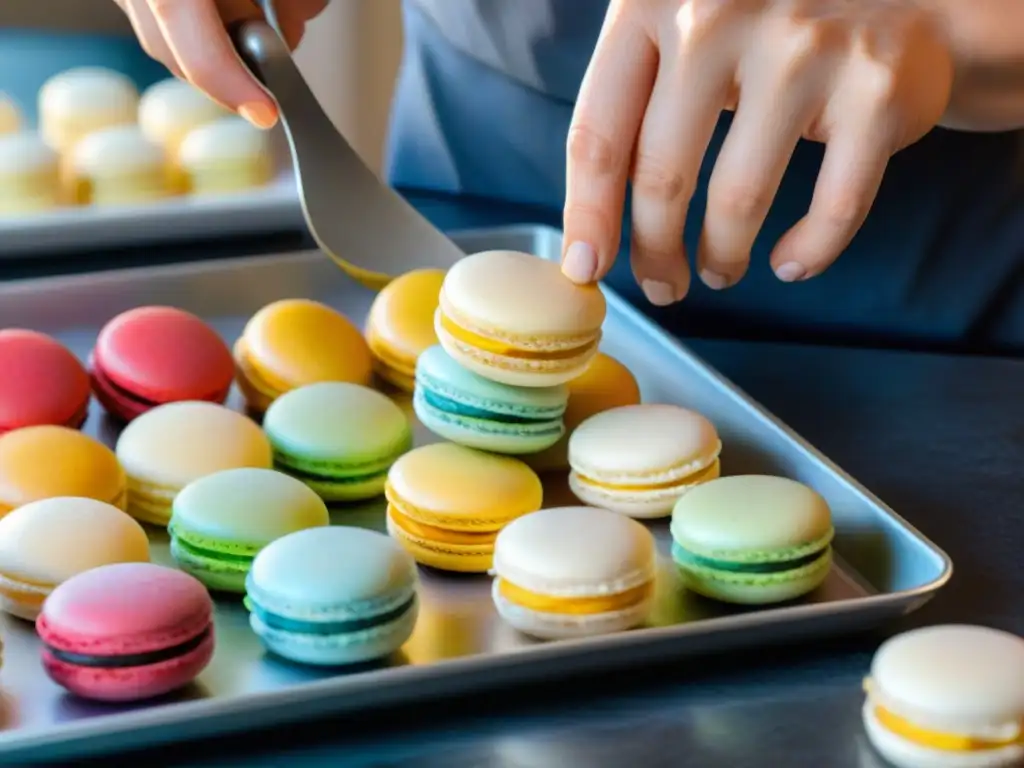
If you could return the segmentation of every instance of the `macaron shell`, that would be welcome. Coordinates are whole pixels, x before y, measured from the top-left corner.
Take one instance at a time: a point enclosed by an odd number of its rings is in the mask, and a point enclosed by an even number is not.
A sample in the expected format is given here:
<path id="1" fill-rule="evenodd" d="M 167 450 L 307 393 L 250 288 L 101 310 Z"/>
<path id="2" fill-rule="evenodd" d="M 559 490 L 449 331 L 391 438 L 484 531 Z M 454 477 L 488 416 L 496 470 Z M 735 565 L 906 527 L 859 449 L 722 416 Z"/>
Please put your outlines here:
<path id="1" fill-rule="evenodd" d="M 964 625 L 939 625 L 912 630 L 890 638 L 880 646 L 872 661 L 871 676 L 874 684 L 897 714 L 931 729 L 959 733 L 972 733 L 1008 724 L 1019 724 L 1024 715 L 1024 640 L 1015 635 L 988 627 Z"/>
<path id="2" fill-rule="evenodd" d="M 444 270 L 424 269 L 410 272 L 395 279 L 380 292 L 372 304 L 367 323 L 367 340 L 375 359 L 375 368 L 378 374 L 387 381 L 410 391 L 418 357 L 425 350 L 437 343 L 433 322 L 438 305 L 440 292 L 445 276 Z"/>
<path id="3" fill-rule="evenodd" d="M 77 575 L 59 585 L 47 600 L 37 629 L 42 640 L 49 646 L 73 652 L 87 652 L 107 655 L 146 653 L 175 646 L 199 634 L 212 621 L 212 602 L 204 586 L 192 577 L 177 570 L 149 563 L 123 563 L 99 567 Z"/>
<path id="4" fill-rule="evenodd" d="M 174 500 L 173 526 L 187 535 L 189 540 L 203 547 L 243 555 L 248 548 L 259 548 L 294 531 L 330 525 L 329 513 L 323 501 L 303 483 L 282 473 L 267 469 L 241 468 L 225 470 L 199 479 L 184 488 Z"/>
<path id="5" fill-rule="evenodd" d="M 245 348 L 249 359 L 270 386 L 279 393 L 304 385 L 326 381 L 336 381 L 369 384 L 372 373 L 372 363 L 370 351 L 360 331 L 343 315 L 327 306 L 313 301 L 296 299 L 279 301 L 260 310 L 249 322 L 244 330 Z"/>
<path id="6" fill-rule="evenodd" d="M 386 527 L 389 535 L 398 542 L 419 564 L 444 571 L 462 573 L 486 573 L 493 565 L 493 540 L 484 540 L 474 543 L 454 543 L 447 541 L 438 541 L 426 536 L 415 533 L 407 528 L 407 522 L 396 517 L 397 508 L 389 504 L 386 519 Z"/>
<path id="7" fill-rule="evenodd" d="M 0 520 L 0 571 L 5 577 L 41 585 L 56 585 L 79 573 L 104 565 L 121 562 L 148 562 L 150 558 L 148 537 L 140 525 L 123 511 L 106 503 L 90 499 L 73 497 L 59 497 L 34 502 L 15 509 Z"/>
<path id="8" fill-rule="evenodd" d="M 196 401 L 166 404 L 153 409 L 129 424 L 120 435 L 116 447 L 117 455 L 130 478 L 177 491 L 194 480 L 222 470 L 246 467 L 270 469 L 271 465 L 271 450 L 269 442 L 258 426 L 250 419 L 217 404 Z"/>
<path id="9" fill-rule="evenodd" d="M 598 331 L 606 316 L 606 301 L 596 285 L 578 286 L 563 275 L 558 264 L 527 254 L 510 251 L 489 251 L 468 256 L 455 264 L 448 272 L 443 285 L 440 305 L 459 318 L 471 321 L 473 325 L 497 336 L 531 345 L 535 344 L 576 346 L 581 338 L 590 338 Z"/>
<path id="10" fill-rule="evenodd" d="M 127 390 L 142 399 L 158 403 L 180 400 L 209 400 L 219 402 L 225 398 L 234 376 L 234 365 L 230 349 L 214 330 L 198 317 L 171 307 L 142 307 L 121 314 L 108 323 L 101 331 L 94 350 L 94 364 L 116 387 Z"/>
<path id="11" fill-rule="evenodd" d="M 47 335 L 23 329 L 0 329 L 0 368 L 4 373 L 0 378 L 0 433 L 16 428 L 39 425 L 58 425 L 78 428 L 84 418 L 90 394 L 89 379 L 85 368 L 67 348 Z"/>
<path id="12" fill-rule="evenodd" d="M 635 484 L 639 481 L 652 484 L 682 478 L 695 473 L 715 462 L 722 445 L 714 425 L 703 415 L 680 406 L 664 404 L 642 404 L 617 408 L 593 416 L 582 423 L 572 434 L 569 441 L 569 461 L 575 471 L 594 479 L 612 483 Z"/>
<path id="13" fill-rule="evenodd" d="M 680 499 L 673 512 L 671 531 L 674 539 L 687 550 L 704 557 L 740 562 L 756 562 L 799 556 L 806 547 L 821 549 L 821 539 L 831 538 L 832 524 L 828 504 L 822 496 L 807 486 L 789 479 L 762 475 L 744 475 L 720 478 L 693 488 Z"/>
<path id="14" fill-rule="evenodd" d="M 573 431 L 588 418 L 614 408 L 640 404 L 641 394 L 637 380 L 629 369 L 615 358 L 600 351 L 580 376 L 568 382 L 568 402 L 563 418 L 566 432 L 555 445 L 544 451 L 524 458 L 535 470 L 544 472 L 568 469 L 568 442 Z"/>
<path id="15" fill-rule="evenodd" d="M 59 496 L 79 496 L 107 502 L 123 508 L 125 501 L 125 475 L 114 453 L 100 442 L 75 430 L 56 426 L 35 426 L 12 431 L 0 436 L 0 517 L 14 508 L 32 501 Z"/>
<path id="16" fill-rule="evenodd" d="M 649 582 L 655 578 L 656 556 L 654 537 L 642 524 L 607 510 L 590 507 L 559 507 L 537 511 L 512 521 L 498 534 L 494 556 L 494 573 L 518 586 L 540 594 L 563 597 L 606 595 L 625 591 Z"/>
<path id="17" fill-rule="evenodd" d="M 437 443 L 418 448 L 406 454 L 393 465 L 388 477 L 388 500 L 401 506 L 403 513 L 420 522 L 453 530 L 472 531 L 496 531 L 515 518 L 541 508 L 543 490 L 539 478 L 526 464 L 514 458 L 485 453 L 451 443 Z"/>

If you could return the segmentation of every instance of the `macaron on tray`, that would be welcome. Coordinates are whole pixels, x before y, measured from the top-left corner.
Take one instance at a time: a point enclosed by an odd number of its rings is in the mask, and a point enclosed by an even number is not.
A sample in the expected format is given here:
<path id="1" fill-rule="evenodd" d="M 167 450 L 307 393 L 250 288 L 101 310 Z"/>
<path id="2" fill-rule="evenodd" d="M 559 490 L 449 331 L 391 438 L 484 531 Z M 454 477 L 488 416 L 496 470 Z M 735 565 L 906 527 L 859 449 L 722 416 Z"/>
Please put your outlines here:
<path id="1" fill-rule="evenodd" d="M 751 627 L 877 593 L 832 551 L 844 518 L 811 483 L 761 469 L 754 438 L 764 427 L 703 412 L 697 383 L 692 397 L 631 364 L 629 340 L 616 339 L 604 291 L 567 282 L 556 263 L 515 251 L 485 251 L 466 258 L 446 273 L 423 269 L 398 277 L 377 295 L 348 284 L 348 316 L 326 301 L 278 296 L 239 318 L 206 320 L 185 308 L 150 304 L 113 312 L 96 334 L 64 336 L 23 329 L 0 330 L 0 371 L 0 418 L 0 635 L 8 647 L 0 687 L 26 726 L 53 726 L 52 707 L 71 708 L 79 718 L 184 700 L 234 697 L 317 680 L 366 678 L 458 658 L 607 642 L 738 620 Z M 202 291 L 217 292 L 218 279 L 206 268 Z M 530 306 L 539 289 L 549 301 Z"/>
<path id="2" fill-rule="evenodd" d="M 149 226 L 168 220 L 193 233 L 203 224 L 196 216 L 236 213 L 257 222 L 283 204 L 297 210 L 295 184 L 273 132 L 262 131 L 233 115 L 182 80 L 171 78 L 154 84 L 140 92 L 135 83 L 117 71 L 96 67 L 80 67 L 61 72 L 45 82 L 37 95 L 37 126 L 32 126 L 25 109 L 0 92 L 0 242 L 0 252 L 31 249 L 30 233 L 46 227 L 46 248 L 59 244 L 61 231 L 82 234 L 82 226 L 89 226 L 89 241 L 95 244 L 139 236 Z M 231 229 L 231 216 L 218 225 Z"/>

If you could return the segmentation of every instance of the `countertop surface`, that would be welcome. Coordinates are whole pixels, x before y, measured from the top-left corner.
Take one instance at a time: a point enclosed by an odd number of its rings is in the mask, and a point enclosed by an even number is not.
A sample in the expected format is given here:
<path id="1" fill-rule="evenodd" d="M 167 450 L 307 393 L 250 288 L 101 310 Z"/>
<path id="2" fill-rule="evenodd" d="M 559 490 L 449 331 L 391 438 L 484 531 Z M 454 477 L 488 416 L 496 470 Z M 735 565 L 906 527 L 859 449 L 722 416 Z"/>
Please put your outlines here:
<path id="1" fill-rule="evenodd" d="M 863 740 L 860 722 L 861 684 L 880 634 L 669 664 L 653 659 L 649 668 L 491 693 L 414 709 L 380 712 L 165 749 L 145 757 L 149 764 L 223 766 L 322 766 L 444 768 L 610 768 L 801 766 L 837 768 L 882 766 Z M 694 349 L 948 551 L 956 567 L 951 583 L 928 605 L 889 632 L 924 623 L 953 622 L 983 623 L 1024 634 L 1024 615 L 1018 599 L 1024 588 L 1024 561 L 1018 550 L 1024 531 L 1024 360 L 750 342 L 693 340 Z M 76 257 L 57 265 L 34 259 L 0 268 L 9 276 L 184 258 L 180 248 L 163 255 L 152 249 Z M 440 226 L 466 228 L 530 220 L 552 223 L 548 214 L 445 207 L 427 200 L 420 205 Z M 254 243 L 198 244 L 188 251 L 194 257 L 257 251 Z M 308 244 L 300 233 L 260 242 L 258 250 L 286 250 Z"/>

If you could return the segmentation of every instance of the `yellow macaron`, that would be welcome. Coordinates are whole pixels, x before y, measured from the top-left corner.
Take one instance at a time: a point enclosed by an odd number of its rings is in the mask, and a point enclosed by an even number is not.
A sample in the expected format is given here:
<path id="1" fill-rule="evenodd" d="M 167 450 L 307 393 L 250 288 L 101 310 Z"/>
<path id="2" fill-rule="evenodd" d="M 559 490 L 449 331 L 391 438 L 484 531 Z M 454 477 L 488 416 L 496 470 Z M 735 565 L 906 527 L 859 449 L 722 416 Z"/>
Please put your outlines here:
<path id="1" fill-rule="evenodd" d="M 380 292 L 372 304 L 366 327 L 366 337 L 374 358 L 374 369 L 381 379 L 407 392 L 413 391 L 416 364 L 420 354 L 438 342 L 433 323 L 445 274 L 443 270 L 423 269 L 410 272 L 395 279 Z"/>
<path id="2" fill-rule="evenodd" d="M 21 111 L 17 105 L 7 94 L 0 92 L 0 135 L 18 132 L 22 129 L 23 120 L 22 119 Z"/>
<path id="3" fill-rule="evenodd" d="M 52 209 L 62 204 L 59 155 L 35 133 L 26 131 L 0 135 L 0 215 L 7 214 L 21 215 L 25 213 Z"/>
<path id="4" fill-rule="evenodd" d="M 450 269 L 443 284 L 436 319 L 436 331 L 440 342 L 452 357 L 468 370 L 498 382 L 517 386 L 542 387 L 567 383 L 583 373 L 597 352 L 607 304 L 599 287 L 577 285 L 564 276 L 556 263 L 523 253 L 507 251 L 489 251 L 466 257 Z"/>
<path id="5" fill-rule="evenodd" d="M 116 126 L 97 131 L 85 137 L 75 146 L 65 170 L 70 196 L 78 205 L 119 205 L 148 202 L 165 198 L 174 194 L 170 170 L 164 150 L 146 137 L 137 126 Z"/>
<path id="6" fill-rule="evenodd" d="M 135 84 L 125 75 L 110 69 L 99 67 L 81 67 L 65 71 L 50 78 L 39 91 L 38 98 L 39 125 L 42 136 L 54 149 L 63 154 L 70 152 L 78 141 L 95 131 L 118 125 L 136 124 L 139 95 Z"/>
<path id="7" fill-rule="evenodd" d="M 496 536 L 509 522 L 541 508 L 543 491 L 539 478 L 526 464 L 514 458 L 487 453 L 450 443 L 438 443 L 421 447 L 404 455 L 391 467 L 385 491 L 388 502 L 387 525 L 389 533 L 421 564 L 448 571 L 485 572 L 491 567 Z"/>
<path id="8" fill-rule="evenodd" d="M 634 375 L 624 364 L 610 355 L 599 352 L 584 373 L 568 383 L 569 396 L 566 410 L 564 414 L 565 433 L 558 443 L 542 452 L 524 456 L 524 460 L 537 471 L 545 472 L 568 469 L 568 442 L 573 431 L 588 418 L 602 412 L 620 407 L 639 404 L 641 400 L 640 388 Z"/>
<path id="9" fill-rule="evenodd" d="M 198 195 L 219 194 L 243 191 L 262 186 L 272 180 L 274 172 L 269 135 L 239 117 L 229 116 L 199 126 L 190 131 L 180 144 L 177 161 L 188 192 Z"/>
<path id="10" fill-rule="evenodd" d="M 55 497 L 25 504 L 0 519 L 0 609 L 23 619 L 35 620 L 45 599 L 56 586 L 79 573 L 101 566 L 125 562 L 148 562 L 150 558 L 148 537 L 142 527 L 122 510 L 100 501 L 77 497 Z"/>
<path id="11" fill-rule="evenodd" d="M 342 314 L 323 304 L 305 299 L 288 299 L 269 304 L 251 318 L 234 348 L 238 383 L 251 409 L 263 413 L 275 399 L 286 392 L 308 384 L 330 381 L 369 385 L 372 377 L 372 363 L 370 349 L 358 328 Z"/>
<path id="12" fill-rule="evenodd" d="M 57 426 L 35 426 L 14 430 L 0 436 L 0 516 L 27 503 L 53 497 L 84 497 L 106 502 L 121 509 L 126 507 L 126 477 L 113 451 L 98 441 L 74 429 Z"/>

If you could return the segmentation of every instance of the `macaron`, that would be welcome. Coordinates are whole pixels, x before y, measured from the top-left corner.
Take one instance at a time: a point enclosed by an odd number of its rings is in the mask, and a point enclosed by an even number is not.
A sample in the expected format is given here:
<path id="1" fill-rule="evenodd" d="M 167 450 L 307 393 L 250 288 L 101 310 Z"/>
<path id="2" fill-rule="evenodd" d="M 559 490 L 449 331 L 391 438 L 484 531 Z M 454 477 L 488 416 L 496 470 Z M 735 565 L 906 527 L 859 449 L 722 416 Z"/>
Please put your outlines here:
<path id="1" fill-rule="evenodd" d="M 451 443 L 435 443 L 418 448 L 406 454 L 392 466 L 386 486 L 388 531 L 419 563 L 442 570 L 483 573 L 491 568 L 495 542 L 499 531 L 512 521 L 541 507 L 543 491 L 539 478 L 524 462 L 511 457 L 488 453 Z"/>
<path id="2" fill-rule="evenodd" d="M 128 476 L 128 512 L 141 521 L 164 527 L 170 520 L 174 498 L 186 486 L 197 479 L 223 470 L 248 467 L 269 469 L 272 465 L 271 448 L 266 436 L 252 420 L 221 405 L 199 401 L 187 401 L 158 406 L 135 419 L 122 431 L 116 445 L 116 453 Z"/>
<path id="3" fill-rule="evenodd" d="M 330 525 L 329 513 L 323 501 L 303 483 L 279 472 L 265 469 L 242 468 L 222 471 L 196 480 L 184 488 L 174 500 L 172 516 L 168 528 L 171 539 L 171 555 L 180 567 L 214 590 L 244 593 L 246 576 L 254 558 L 261 549 L 273 541 L 296 531 Z"/>
<path id="4" fill-rule="evenodd" d="M 418 614 L 417 573 L 413 559 L 385 535 L 369 530 L 341 526 L 300 531 L 275 540 L 256 556 L 246 581 L 250 626 L 268 650 L 281 657 L 302 664 L 321 666 L 346 665 L 374 660 L 395 653 L 412 635 Z"/>
<path id="5" fill-rule="evenodd" d="M 88 374 L 81 363 L 69 349 L 48 335 L 25 329 L 2 329 L 0 333 L 0 371 L 5 372 L 0 378 L 0 433 L 27 426 L 54 425 L 80 428 L 87 418 L 90 393 Z"/>
<path id="6" fill-rule="evenodd" d="M 268 132 L 259 129 L 240 117 L 228 116 L 196 127 L 187 134 L 180 144 L 177 156 L 178 165 L 188 192 L 197 195 L 213 195 L 245 191 L 263 186 L 273 179 L 274 169 Z"/>
<path id="7" fill-rule="evenodd" d="M 0 216 L 21 216 L 28 213 L 45 211 L 58 207 L 62 202 L 59 155 L 35 133 L 27 132 L 0 134 Z"/>
<path id="8" fill-rule="evenodd" d="M 14 133 L 20 131 L 22 128 L 23 121 L 20 109 L 11 97 L 0 91 L 0 135 Z"/>
<path id="9" fill-rule="evenodd" d="M 564 385 L 549 387 L 517 387 L 492 381 L 463 368 L 441 346 L 434 346 L 422 354 L 417 367 L 414 410 L 422 425 L 439 436 L 466 446 L 505 454 L 527 454 L 543 450 L 558 441 L 564 432 L 563 419 L 568 393 Z"/>
<path id="10" fill-rule="evenodd" d="M 794 599 L 812 591 L 824 581 L 831 567 L 833 528 L 829 506 L 822 496 L 807 486 L 789 479 L 760 475 L 743 475 L 716 479 L 695 488 L 680 499 L 673 510 L 671 528 L 673 541 L 672 554 L 685 586 L 694 592 L 722 602 L 741 604 L 768 604 Z"/>
<path id="11" fill-rule="evenodd" d="M 445 275 L 445 271 L 433 269 L 415 270 L 398 277 L 381 290 L 371 306 L 366 325 L 366 337 L 373 356 L 374 370 L 381 379 L 401 390 L 413 392 L 417 360 L 424 351 L 438 342 L 433 323 L 438 304 L 440 291 Z"/>
<path id="12" fill-rule="evenodd" d="M 653 536 L 641 523 L 610 511 L 592 507 L 563 507 L 540 510 L 512 521 L 498 534 L 494 551 L 492 596 L 498 613 L 508 623 L 523 633 L 542 639 L 576 638 L 631 629 L 645 622 L 652 606 L 656 572 L 656 548 Z"/>
<path id="13" fill-rule="evenodd" d="M 383 493 L 388 470 L 396 459 L 412 447 L 412 433 L 408 418 L 398 405 L 384 395 L 361 385 L 338 382 L 324 382 L 295 389 L 275 400 L 266 413 L 263 426 L 272 446 L 275 467 L 301 480 L 328 502 L 355 501 L 377 497 Z"/>
<path id="14" fill-rule="evenodd" d="M 70 428 L 48 425 L 21 428 L 0 435 L 0 517 L 27 503 L 53 497 L 83 497 L 105 502 L 123 510 L 126 504 L 125 474 L 113 451 L 93 438 Z"/>
<path id="15" fill-rule="evenodd" d="M 176 167 L 179 149 L 182 141 L 195 128 L 213 122 L 230 114 L 226 109 L 189 83 L 174 77 L 154 83 L 143 92 L 138 106 L 138 123 L 144 135 L 151 141 L 164 149 L 169 161 Z"/>
<path id="16" fill-rule="evenodd" d="M 122 702 L 149 699 L 178 689 L 193 681 L 211 661 L 215 644 L 212 601 L 205 587 L 193 577 L 178 570 L 149 563 L 124 563 L 101 566 L 77 575 L 59 585 L 46 600 L 35 628 L 42 642 L 41 656 L 44 670 L 54 682 L 80 697 L 101 701 Z"/>
<path id="17" fill-rule="evenodd" d="M 224 403 L 234 379 L 234 364 L 230 349 L 215 331 L 201 319 L 185 311 L 171 307 L 151 306 L 130 310 L 115 317 L 100 331 L 90 361 L 93 388 L 99 401 L 110 414 L 124 421 L 129 421 L 159 405 L 177 401 L 196 400 Z"/>
<path id="18" fill-rule="evenodd" d="M 1024 764 L 1024 640 L 1012 634 L 987 627 L 964 625 L 942 625 L 917 629 L 892 637 L 881 645 L 873 659 L 869 678 L 865 682 L 866 698 L 862 716 L 870 743 L 895 768 L 1000 768 Z"/>
<path id="19" fill-rule="evenodd" d="M 166 198 L 174 194 L 173 182 L 165 152 L 161 146 L 150 141 L 136 125 L 119 125 L 95 131 L 79 140 L 69 156 L 69 162 L 65 167 L 68 195 L 76 204 L 104 206 L 146 203 Z"/>
<path id="20" fill-rule="evenodd" d="M 568 469 L 568 443 L 570 435 L 579 425 L 592 416 L 614 408 L 640 404 L 641 392 L 635 376 L 625 365 L 610 355 L 599 352 L 583 374 L 568 383 L 568 400 L 563 419 L 566 431 L 556 444 L 542 452 L 524 457 L 525 461 L 537 471 L 544 472 Z"/>
<path id="21" fill-rule="evenodd" d="M 123 511 L 106 503 L 81 497 L 55 497 L 25 504 L 0 519 L 0 609 L 19 618 L 35 621 L 45 599 L 55 587 L 77 574 L 100 566 L 125 562 L 148 562 L 150 558 L 148 537 L 140 525 Z"/>
<path id="22" fill-rule="evenodd" d="M 78 67 L 61 72 L 46 81 L 38 93 L 38 109 L 40 133 L 51 147 L 62 153 L 69 152 L 80 139 L 98 130 L 119 125 L 134 125 L 137 118 L 139 94 L 133 80 L 118 72 L 104 67 Z"/>
<path id="23" fill-rule="evenodd" d="M 302 299 L 292 299 L 275 302 L 263 308 L 250 319 L 234 349 L 238 383 L 250 407 L 257 412 L 264 412 L 273 400 L 288 391 L 309 384 L 328 381 L 336 381 L 370 385 L 372 377 L 371 353 L 359 329 L 341 313 L 321 303 Z"/>
<path id="24" fill-rule="evenodd" d="M 578 426 L 569 439 L 568 457 L 572 470 L 568 480 L 573 493 L 584 503 L 605 508 L 638 518 L 655 518 L 669 515 L 677 499 L 696 486 L 719 476 L 721 441 L 714 425 L 699 413 L 679 406 L 664 404 L 642 404 L 615 408 L 593 416 Z"/>
<path id="25" fill-rule="evenodd" d="M 441 290 L 435 326 L 440 343 L 464 367 L 487 378 L 510 385 L 543 387 L 566 383 L 584 372 L 597 352 L 606 311 L 605 297 L 596 285 L 577 285 L 564 276 L 556 263 L 527 254 L 508 251 L 489 251 L 466 257 L 448 271 Z"/>

